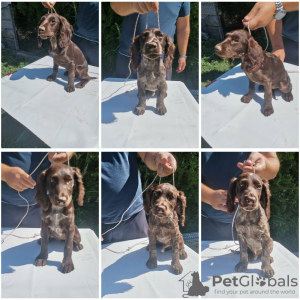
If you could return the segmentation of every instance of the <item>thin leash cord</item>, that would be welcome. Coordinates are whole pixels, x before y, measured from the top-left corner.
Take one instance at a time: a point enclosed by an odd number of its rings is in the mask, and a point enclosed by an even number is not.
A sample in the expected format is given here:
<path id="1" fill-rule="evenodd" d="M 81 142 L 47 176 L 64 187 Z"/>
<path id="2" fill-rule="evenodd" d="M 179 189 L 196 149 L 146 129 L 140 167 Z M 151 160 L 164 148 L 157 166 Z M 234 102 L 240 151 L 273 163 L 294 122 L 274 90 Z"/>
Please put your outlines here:
<path id="1" fill-rule="evenodd" d="M 128 63 L 129 74 L 124 83 L 125 86 L 127 81 L 130 78 L 131 74 L 131 70 L 130 66 L 132 59 L 132 57 L 130 57 L 129 64 Z M 133 39 L 135 38 L 136 30 L 140 14 L 141 13 L 138 13 L 134 29 L 133 38 Z M 158 27 L 160 30 L 159 14 L 158 10 L 157 13 Z M 148 23 L 149 15 L 149 11 L 147 14 L 146 25 L 146 30 L 148 27 Z"/>
<path id="2" fill-rule="evenodd" d="M 110 231 L 114 229 L 120 225 L 120 224 L 123 220 L 123 218 L 126 213 L 132 206 L 143 193 L 153 184 L 158 176 L 157 173 L 156 175 L 152 182 L 138 195 L 130 205 L 124 212 L 121 217 L 120 221 L 112 228 L 103 233 L 102 236 L 106 234 Z"/>
<path id="3" fill-rule="evenodd" d="M 102 236 L 119 226 L 122 221 L 124 216 L 126 213 L 130 208 L 145 191 L 153 184 L 158 176 L 158 174 L 157 173 L 155 177 L 153 180 L 134 200 L 131 204 L 125 211 L 122 215 L 121 218 L 121 220 L 112 228 L 103 233 Z M 148 244 L 148 240 L 144 241 L 142 241 L 133 245 L 129 247 L 124 251 L 116 251 L 112 250 L 107 247 L 104 248 L 104 249 L 117 254 L 121 254 L 125 253 L 129 251 L 136 246 L 142 244 Z M 173 184 L 175 187 L 175 177 L 174 173 L 175 171 L 173 167 Z M 161 176 L 159 182 L 160 185 L 161 180 Z M 163 170 L 163 167 L 162 168 Z"/>
<path id="4" fill-rule="evenodd" d="M 263 26 L 265 34 L 267 42 L 267 43 L 266 47 L 264 51 L 266 51 L 269 45 L 269 41 L 268 36 L 266 30 L 265 26 L 264 28 Z M 248 31 L 250 35 L 252 35 L 251 32 L 249 25 L 250 25 L 250 20 L 248 23 Z M 245 30 L 245 27 L 244 28 Z"/>
<path id="5" fill-rule="evenodd" d="M 28 238 L 26 237 L 22 237 L 14 235 L 13 234 L 15 230 L 19 227 L 27 215 L 29 211 L 29 203 L 27 199 L 21 195 L 19 191 L 18 190 L 18 195 L 25 201 L 27 205 L 27 209 L 25 214 L 22 218 L 18 224 L 13 230 L 11 233 L 7 234 L 2 234 L 6 236 L 5 237 L 1 239 L 1 244 L 3 244 L 5 239 L 10 236 L 14 236 L 20 238 Z M 49 154 L 48 152 L 43 158 L 39 164 L 37 166 L 30 174 L 31 177 L 41 165 L 46 158 Z M 69 154 L 70 153 L 66 152 L 68 159 L 68 167 L 69 165 Z M 37 234 L 34 234 L 31 238 L 34 238 L 40 235 Z"/>
<path id="6" fill-rule="evenodd" d="M 48 15 L 50 10 L 50 12 L 51 13 L 53 13 L 53 10 L 55 14 L 56 13 L 57 15 L 56 9 L 55 11 L 54 7 L 53 7 L 49 10 L 48 8 Z"/>
<path id="7" fill-rule="evenodd" d="M 240 246 L 238 245 L 240 244 L 236 242 L 234 236 L 234 224 L 236 217 L 237 214 L 239 209 L 240 208 L 244 210 L 250 212 L 254 210 L 248 210 L 244 208 L 239 205 L 238 206 L 233 217 L 231 226 L 232 234 L 232 239 L 234 243 L 234 245 L 227 245 L 226 247 L 222 248 L 216 248 L 208 247 L 209 249 L 214 250 L 224 250 L 232 247 L 236 245 Z M 252 164 L 253 170 L 254 175 L 255 173 L 255 163 Z M 214 256 L 202 256 L 205 258 L 212 258 L 216 256 Z M 234 252 L 238 251 L 238 249 L 236 250 L 234 250 Z M 232 249 L 231 251 L 233 251 Z"/>

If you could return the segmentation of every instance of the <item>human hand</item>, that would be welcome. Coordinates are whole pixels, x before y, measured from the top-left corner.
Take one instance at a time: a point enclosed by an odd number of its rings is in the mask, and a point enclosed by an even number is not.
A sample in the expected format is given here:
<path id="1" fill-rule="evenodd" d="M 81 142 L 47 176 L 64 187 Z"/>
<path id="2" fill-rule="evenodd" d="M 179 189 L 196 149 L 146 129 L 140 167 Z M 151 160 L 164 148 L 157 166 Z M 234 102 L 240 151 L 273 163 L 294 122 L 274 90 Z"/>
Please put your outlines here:
<path id="1" fill-rule="evenodd" d="M 248 23 L 249 25 L 250 30 L 255 30 L 261 27 L 264 27 L 268 25 L 273 19 L 276 12 L 276 7 L 275 2 L 257 2 L 249 13 L 244 18 L 242 21 L 244 26 L 248 29 Z"/>
<path id="2" fill-rule="evenodd" d="M 247 160 L 242 163 L 243 162 L 239 162 L 237 165 L 239 168 L 245 172 L 254 172 L 259 175 L 265 171 L 266 167 L 266 157 L 260 153 L 258 152 L 252 152 L 249 156 Z M 255 168 L 255 172 L 254 170 Z"/>
<path id="3" fill-rule="evenodd" d="M 186 58 L 182 57 L 181 56 L 178 60 L 178 66 L 176 70 L 179 74 L 181 72 L 185 69 L 186 65 Z"/>
<path id="4" fill-rule="evenodd" d="M 163 177 L 167 176 L 171 174 L 176 171 L 177 167 L 177 163 L 176 160 L 173 155 L 167 152 L 158 152 L 156 155 L 155 159 L 155 163 L 157 170 L 157 172 L 158 176 Z"/>
<path id="5" fill-rule="evenodd" d="M 278 57 L 282 62 L 284 62 L 285 56 L 285 52 L 284 48 L 277 48 L 279 49 L 273 48 L 272 51 L 272 53 Z"/>
<path id="6" fill-rule="evenodd" d="M 227 200 L 227 191 L 225 190 L 213 190 L 210 196 L 210 200 L 209 202 L 212 207 L 217 210 L 221 210 L 227 212 L 227 208 L 226 204 Z"/>
<path id="7" fill-rule="evenodd" d="M 137 13 L 144 14 L 149 12 L 150 11 L 154 11 L 152 12 L 157 13 L 159 9 L 159 2 L 132 2 L 132 6 L 133 10 Z"/>
<path id="8" fill-rule="evenodd" d="M 54 6 L 56 2 L 42 2 L 42 4 L 45 8 L 50 9 L 52 9 Z"/>
<path id="9" fill-rule="evenodd" d="M 50 152 L 48 156 L 49 161 L 52 163 L 62 163 L 66 162 L 72 157 L 73 153 L 74 152 Z"/>
<path id="10" fill-rule="evenodd" d="M 5 166 L 5 170 L 6 171 L 2 170 L 2 180 L 6 182 L 10 187 L 20 192 L 21 192 L 29 188 L 33 189 L 35 187 L 36 183 L 29 174 L 28 174 L 22 169 L 18 167 L 15 167 Z"/>

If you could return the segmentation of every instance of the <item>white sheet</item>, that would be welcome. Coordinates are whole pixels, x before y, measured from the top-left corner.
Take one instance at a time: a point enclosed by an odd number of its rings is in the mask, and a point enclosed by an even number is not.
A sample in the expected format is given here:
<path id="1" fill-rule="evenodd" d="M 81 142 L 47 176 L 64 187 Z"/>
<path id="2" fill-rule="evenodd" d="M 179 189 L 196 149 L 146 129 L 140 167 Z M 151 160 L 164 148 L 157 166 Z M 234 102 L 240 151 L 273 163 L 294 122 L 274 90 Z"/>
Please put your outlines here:
<path id="1" fill-rule="evenodd" d="M 275 272 L 274 277 L 268 280 L 261 277 L 261 258 L 253 262 L 249 262 L 248 269 L 246 272 L 237 273 L 234 268 L 239 261 L 240 255 L 231 253 L 230 249 L 235 250 L 239 246 L 235 246 L 227 249 L 222 249 L 229 245 L 234 245 L 233 241 L 212 242 L 203 240 L 202 244 L 201 261 L 201 281 L 203 285 L 209 287 L 209 292 L 206 293 L 206 297 L 211 298 L 215 297 L 222 298 L 255 298 L 260 297 L 265 298 L 282 298 L 299 297 L 299 288 L 291 286 L 291 278 L 295 278 L 299 286 L 299 259 L 278 242 L 274 242 L 274 247 L 271 256 L 275 259 L 271 265 Z M 231 279 L 235 276 L 237 278 L 235 287 L 232 282 L 227 281 L 227 286 L 222 283 L 216 283 L 213 287 L 213 276 L 219 276 L 223 279 Z M 248 281 L 250 286 L 246 286 Z M 215 281 L 220 280 L 216 278 Z"/>
<path id="2" fill-rule="evenodd" d="M 65 69 L 59 68 L 55 82 L 49 82 L 46 80 L 47 76 L 52 74 L 53 60 L 49 55 L 35 62 L 2 79 L 2 108 L 13 117 L 25 126 L 52 148 L 87 148 L 98 147 L 99 139 L 99 79 L 93 79 L 82 89 L 75 89 L 75 92 L 68 93 L 64 90 L 67 83 L 67 77 L 63 75 Z M 97 67 L 89 66 L 89 75 L 93 77 L 99 77 L 99 71 Z M 75 84 L 80 81 L 75 80 Z"/>
<path id="3" fill-rule="evenodd" d="M 63 257 L 64 241 L 51 241 L 49 245 L 49 255 L 47 265 L 43 267 L 38 267 L 34 265 L 35 258 L 39 254 L 41 246 L 35 240 L 39 238 L 22 239 L 12 236 L 7 237 L 1 247 L 1 268 L 2 266 L 1 294 L 2 298 L 99 298 L 99 240 L 93 231 L 89 229 L 79 229 L 81 235 L 83 248 L 80 252 L 73 251 L 72 256 L 75 270 L 67 274 L 60 273 L 60 267 Z M 35 228 L 22 228 L 16 230 L 13 234 L 24 237 L 31 237 L 35 234 L 39 234 L 41 229 Z M 8 233 L 12 230 L 4 230 L 4 233 Z"/>
<path id="4" fill-rule="evenodd" d="M 181 298 L 186 292 L 187 286 L 183 291 L 183 284 L 192 279 L 191 272 L 198 272 L 198 254 L 185 245 L 185 249 L 188 256 L 185 260 L 180 260 L 183 267 L 183 273 L 179 275 L 172 274 L 170 266 L 171 262 L 171 251 L 160 252 L 161 248 L 159 246 L 157 251 L 158 261 L 158 267 L 151 270 L 147 268 L 146 263 L 149 257 L 149 252 L 145 249 L 148 242 L 148 238 L 133 240 L 110 244 L 106 244 L 102 246 L 101 257 L 102 272 L 101 276 L 102 288 L 102 297 L 113 298 Z M 122 254 L 116 254 L 105 249 L 106 247 L 115 251 L 125 251 L 128 247 L 132 247 L 130 251 Z"/>
<path id="5" fill-rule="evenodd" d="M 289 74 L 293 87 L 292 93 L 295 99 L 289 103 L 282 98 L 281 93 L 276 94 L 277 100 L 272 100 L 275 113 L 266 118 L 261 111 L 264 101 L 264 93 L 258 91 L 258 84 L 256 84 L 256 89 L 254 98 L 250 103 L 245 104 L 240 101 L 241 97 L 248 92 L 248 79 L 239 65 L 235 67 L 218 78 L 211 85 L 202 88 L 202 137 L 207 141 L 209 145 L 215 148 L 285 148 L 299 148 L 299 67 L 285 63 L 285 70 L 294 72 Z"/>
<path id="6" fill-rule="evenodd" d="M 199 124 L 198 105 L 186 87 L 182 82 L 168 81 L 168 95 L 165 99 L 165 105 L 167 109 L 167 113 L 163 116 L 155 114 L 156 100 L 155 96 L 148 99 L 145 114 L 141 116 L 134 115 L 134 108 L 138 104 L 136 80 L 128 80 L 124 87 L 124 79 L 107 78 L 102 83 L 102 147 L 107 148 L 144 148 L 148 147 L 155 148 L 197 148 L 199 144 Z M 131 87 L 133 88 L 129 93 L 125 92 Z"/>

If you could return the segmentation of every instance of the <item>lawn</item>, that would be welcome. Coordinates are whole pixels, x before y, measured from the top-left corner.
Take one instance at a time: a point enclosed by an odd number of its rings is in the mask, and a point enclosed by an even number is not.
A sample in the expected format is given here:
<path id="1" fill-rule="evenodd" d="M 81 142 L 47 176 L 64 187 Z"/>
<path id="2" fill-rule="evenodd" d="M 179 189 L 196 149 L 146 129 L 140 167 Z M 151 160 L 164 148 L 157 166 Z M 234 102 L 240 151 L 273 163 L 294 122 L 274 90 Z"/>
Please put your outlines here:
<path id="1" fill-rule="evenodd" d="M 14 51 L 11 49 L 4 49 L 2 50 L 1 63 L 1 78 L 5 76 L 18 70 L 19 69 L 24 67 L 32 62 L 36 60 L 36 58 L 31 58 L 33 59 L 22 57 L 24 56 L 17 55 L 16 51 Z"/>
<path id="2" fill-rule="evenodd" d="M 201 88 L 209 83 L 229 70 L 235 66 L 240 63 L 240 60 L 234 60 L 231 65 L 228 62 L 228 60 L 218 57 L 214 52 L 214 46 L 219 42 L 213 39 L 206 41 L 202 41 L 201 46 Z"/>

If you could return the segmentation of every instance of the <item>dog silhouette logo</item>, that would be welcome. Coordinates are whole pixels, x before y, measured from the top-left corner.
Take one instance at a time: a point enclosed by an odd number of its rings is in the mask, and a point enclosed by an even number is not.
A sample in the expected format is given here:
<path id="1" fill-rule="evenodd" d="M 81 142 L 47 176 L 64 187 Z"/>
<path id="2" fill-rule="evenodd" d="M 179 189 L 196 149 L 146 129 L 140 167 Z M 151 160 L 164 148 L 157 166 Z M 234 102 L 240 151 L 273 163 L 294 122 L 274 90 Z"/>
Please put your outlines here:
<path id="1" fill-rule="evenodd" d="M 208 291 L 209 291 L 209 287 L 203 285 L 200 280 L 198 272 L 189 272 L 183 277 L 180 280 L 178 280 L 183 282 L 183 292 L 187 292 L 187 293 L 182 295 L 183 299 L 184 298 L 195 296 L 205 296 Z"/>

